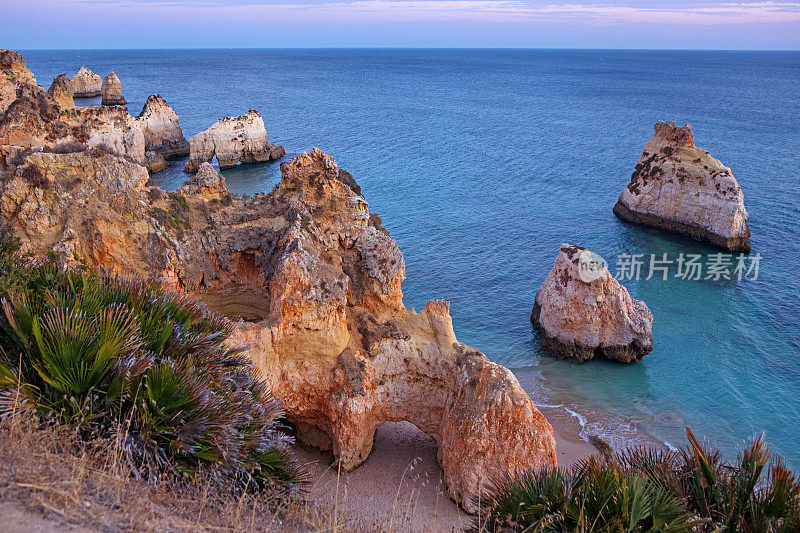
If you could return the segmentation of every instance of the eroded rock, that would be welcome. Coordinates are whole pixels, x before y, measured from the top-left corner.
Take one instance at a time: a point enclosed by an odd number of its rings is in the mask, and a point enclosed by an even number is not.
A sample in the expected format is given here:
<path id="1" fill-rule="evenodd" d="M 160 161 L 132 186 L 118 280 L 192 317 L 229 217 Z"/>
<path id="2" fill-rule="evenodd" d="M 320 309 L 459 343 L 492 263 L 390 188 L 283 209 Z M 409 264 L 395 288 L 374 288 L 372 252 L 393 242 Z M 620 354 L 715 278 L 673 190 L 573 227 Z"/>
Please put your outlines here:
<path id="1" fill-rule="evenodd" d="M 18 96 L 0 120 L 0 145 L 10 145 L 45 149 L 49 151 L 68 152 L 77 152 L 96 147 L 105 151 L 121 155 L 141 164 L 145 163 L 145 139 L 139 124 L 123 107 L 75 107 L 62 109 L 41 87 L 20 86 Z"/>
<path id="2" fill-rule="evenodd" d="M 185 167 L 186 172 L 196 172 L 202 162 L 211 162 L 215 155 L 221 169 L 229 168 L 241 162 L 246 163 L 265 162 L 283 157 L 285 152 L 282 146 L 271 143 L 268 139 L 262 116 L 256 111 L 252 110 L 245 115 L 220 119 L 208 129 L 199 133 L 190 139 L 190 158 Z"/>
<path id="3" fill-rule="evenodd" d="M 184 195 L 192 195 L 207 200 L 219 198 L 230 194 L 224 176 L 215 170 L 210 163 L 205 162 L 201 164 L 198 170 L 177 192 Z"/>
<path id="4" fill-rule="evenodd" d="M 9 50 L 0 50 L 0 117 L 5 113 L 8 108 L 17 98 L 17 92 L 22 85 L 31 88 L 39 87 L 33 74 L 26 66 L 26 61 L 24 57 L 16 52 Z"/>
<path id="5" fill-rule="evenodd" d="M 80 256 L 90 264 L 144 277 L 200 297 L 212 308 L 234 318 L 245 318 L 230 341 L 250 345 L 250 354 L 305 442 L 332 450 L 345 470 L 356 467 L 369 456 L 376 428 L 386 421 L 409 421 L 435 439 L 450 494 L 467 510 L 476 511 L 478 493 L 491 476 L 509 474 L 524 468 L 556 465 L 553 431 L 511 372 L 456 340 L 447 302 L 433 300 L 419 313 L 403 305 L 401 283 L 405 275 L 403 255 L 359 192 L 351 175 L 341 170 L 330 156 L 315 149 L 283 164 L 280 185 L 270 193 L 245 198 L 229 194 L 222 178 L 205 164 L 191 182 L 173 194 L 146 185 L 146 169 L 120 158 L 90 150 L 77 154 L 33 154 L 7 178 L 0 206 L 0 215 L 22 239 L 23 250 L 41 256 L 54 249 L 66 263 Z"/>
<path id="6" fill-rule="evenodd" d="M 70 82 L 74 98 L 88 98 L 100 96 L 102 87 L 103 79 L 84 65 L 80 69 L 71 79 Z"/>
<path id="7" fill-rule="evenodd" d="M 127 103 L 126 99 L 122 96 L 121 83 L 115 72 L 111 71 L 102 81 L 101 92 L 102 99 L 101 104 L 105 106 L 122 105 L 128 104 Z"/>
<path id="8" fill-rule="evenodd" d="M 189 155 L 190 149 L 189 143 L 185 138 L 179 124 L 178 116 L 160 95 L 151 95 L 147 100 L 141 112 L 137 118 L 142 128 L 145 138 L 146 150 L 158 153 L 167 159 Z"/>
<path id="9" fill-rule="evenodd" d="M 695 146 L 691 126 L 678 127 L 674 122 L 660 122 L 655 125 L 655 133 L 645 147 L 630 181 L 614 207 L 614 213 L 623 220 L 653 226 L 685 235 L 733 251 L 750 252 L 748 215 L 744 206 L 742 190 L 730 170 L 704 150 Z"/>
<path id="10" fill-rule="evenodd" d="M 51 98 L 63 109 L 75 107 L 69 78 L 65 74 L 61 74 L 55 78 L 47 92 L 47 96 Z"/>
<path id="11" fill-rule="evenodd" d="M 531 320 L 541 333 L 543 347 L 556 357 L 582 363 L 596 357 L 623 363 L 633 363 L 639 361 L 652 350 L 652 327 L 653 315 L 642 301 L 632 299 L 627 291 L 589 251 L 576 245 L 562 244 L 554 266 L 537 292 Z"/>

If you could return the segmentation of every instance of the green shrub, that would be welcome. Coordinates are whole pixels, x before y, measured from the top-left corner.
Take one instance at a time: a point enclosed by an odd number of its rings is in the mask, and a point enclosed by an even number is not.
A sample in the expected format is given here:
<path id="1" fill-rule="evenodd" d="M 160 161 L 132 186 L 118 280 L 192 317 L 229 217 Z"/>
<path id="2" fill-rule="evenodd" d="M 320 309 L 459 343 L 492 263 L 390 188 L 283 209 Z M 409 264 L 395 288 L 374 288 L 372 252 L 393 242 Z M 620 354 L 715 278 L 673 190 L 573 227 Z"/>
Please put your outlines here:
<path id="1" fill-rule="evenodd" d="M 251 488 L 293 491 L 300 476 L 287 448 L 288 439 L 278 423 L 283 407 L 254 376 L 252 365 L 240 349 L 228 349 L 224 343 L 233 330 L 231 323 L 187 297 L 170 294 L 137 280 L 87 272 L 84 268 L 60 271 L 53 262 L 23 267 L 7 290 L 0 318 L 0 414 L 7 416 L 23 410 L 35 411 L 42 419 L 75 426 L 84 436 L 117 436 L 140 475 L 153 479 L 166 474 L 178 477 L 206 467 Z"/>
<path id="2" fill-rule="evenodd" d="M 701 445 L 687 427 L 690 445 L 678 452 L 642 447 L 632 448 L 607 460 L 595 456 L 568 469 L 549 469 L 528 471 L 516 477 L 497 480 L 491 485 L 474 529 L 480 531 L 574 532 L 669 532 L 692 531 L 763 532 L 800 532 L 800 483 L 779 457 L 770 455 L 762 438 L 753 439 L 734 464 L 725 463 L 719 451 Z"/>

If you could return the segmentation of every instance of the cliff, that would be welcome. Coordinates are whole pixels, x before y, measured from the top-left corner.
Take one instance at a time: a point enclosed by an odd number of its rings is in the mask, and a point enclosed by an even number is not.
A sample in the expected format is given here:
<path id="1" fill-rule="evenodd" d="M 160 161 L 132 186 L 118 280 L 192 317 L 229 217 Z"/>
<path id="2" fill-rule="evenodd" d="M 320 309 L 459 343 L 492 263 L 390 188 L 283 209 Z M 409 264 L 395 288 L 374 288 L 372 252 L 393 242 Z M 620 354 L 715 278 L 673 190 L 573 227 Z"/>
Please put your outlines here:
<path id="1" fill-rule="evenodd" d="M 6 112 L 8 108 L 17 98 L 17 91 L 22 86 L 26 86 L 30 88 L 38 87 L 36 80 L 32 72 L 26 68 L 26 59 L 16 52 L 9 50 L 0 50 L 0 118 Z"/>
<path id="2" fill-rule="evenodd" d="M 55 78 L 47 92 L 47 96 L 51 98 L 58 104 L 60 108 L 65 109 L 75 107 L 69 78 L 65 74 L 61 74 Z"/>
<path id="3" fill-rule="evenodd" d="M 613 212 L 623 220 L 644 224 L 683 234 L 732 251 L 750 252 L 748 215 L 744 205 L 742 190 L 730 170 L 704 150 L 695 146 L 691 125 L 680 128 L 673 122 L 660 122 L 655 125 L 655 133 L 644 149 L 628 185 L 622 192 Z"/>
<path id="4" fill-rule="evenodd" d="M 438 442 L 438 455 L 451 496 L 467 510 L 476 511 L 479 492 L 490 479 L 529 467 L 556 466 L 553 431 L 511 372 L 455 339 L 447 302 L 433 300 L 420 312 L 404 308 L 401 287 L 405 274 L 403 255 L 365 200 L 354 180 L 329 156 L 315 149 L 283 164 L 281 183 L 272 193 L 243 198 L 229 193 L 223 179 L 207 164 L 175 194 L 147 186 L 147 171 L 136 163 L 95 149 L 71 154 L 35 153 L 4 175 L 0 215 L 22 240 L 23 250 L 40 257 L 55 250 L 65 263 L 82 257 L 91 265 L 151 279 L 202 298 L 211 308 L 243 321 L 230 341 L 250 345 L 250 355 L 280 400 L 303 442 L 331 449 L 345 470 L 355 468 L 370 454 L 376 429 L 385 421 L 410 421 Z"/>

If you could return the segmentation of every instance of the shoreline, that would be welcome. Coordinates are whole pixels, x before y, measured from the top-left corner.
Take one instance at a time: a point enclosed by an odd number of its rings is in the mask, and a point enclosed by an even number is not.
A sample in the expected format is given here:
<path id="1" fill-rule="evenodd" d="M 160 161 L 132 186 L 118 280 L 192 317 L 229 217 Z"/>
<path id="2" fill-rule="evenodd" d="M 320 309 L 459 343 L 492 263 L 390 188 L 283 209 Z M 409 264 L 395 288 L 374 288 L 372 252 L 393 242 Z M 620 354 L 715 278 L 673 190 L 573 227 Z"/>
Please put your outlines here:
<path id="1" fill-rule="evenodd" d="M 292 447 L 299 461 L 307 465 L 310 472 L 309 498 L 326 514 L 332 515 L 345 530 L 361 527 L 370 530 L 396 530 L 420 532 L 464 531 L 475 518 L 466 513 L 449 497 L 436 456 L 437 448 L 434 440 L 408 422 L 385 422 L 376 432 L 373 450 L 365 462 L 351 472 L 340 473 L 332 466 L 333 454 L 329 451 L 323 451 L 296 444 Z M 557 445 L 558 466 L 565 467 L 598 451 L 569 428 L 551 421 Z"/>

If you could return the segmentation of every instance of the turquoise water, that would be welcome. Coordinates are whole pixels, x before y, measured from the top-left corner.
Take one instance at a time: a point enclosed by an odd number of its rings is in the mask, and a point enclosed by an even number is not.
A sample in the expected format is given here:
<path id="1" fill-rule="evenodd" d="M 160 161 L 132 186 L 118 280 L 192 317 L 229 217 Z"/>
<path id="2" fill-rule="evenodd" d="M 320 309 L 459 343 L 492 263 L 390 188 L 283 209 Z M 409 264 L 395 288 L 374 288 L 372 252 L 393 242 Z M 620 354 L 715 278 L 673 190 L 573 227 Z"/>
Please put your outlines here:
<path id="1" fill-rule="evenodd" d="M 83 63 L 104 76 L 112 68 L 119 74 L 132 114 L 138 114 L 148 94 L 160 93 L 178 113 L 187 138 L 209 126 L 216 118 L 258 109 L 264 117 L 271 140 L 284 145 L 290 157 L 315 146 L 331 154 L 356 177 L 373 211 L 378 211 L 406 257 L 407 279 L 403 285 L 406 304 L 420 309 L 431 298 L 449 298 L 458 337 L 514 371 L 548 416 L 609 437 L 615 443 L 653 441 L 681 445 L 684 424 L 733 455 L 747 437 L 764 430 L 770 444 L 800 468 L 800 250 L 796 235 L 800 217 L 800 53 L 699 52 L 434 50 L 354 50 L 196 51 L 32 51 L 24 52 L 39 82 L 46 85 L 61 71 L 73 75 Z M 551 268 L 561 241 L 582 244 L 614 263 L 619 253 L 666 254 L 715 252 L 691 240 L 621 223 L 611 211 L 658 119 L 693 124 L 696 142 L 732 169 L 743 190 L 750 218 L 753 252 L 762 255 L 757 281 L 636 280 L 624 282 L 633 297 L 643 299 L 654 314 L 654 351 L 639 364 L 625 367 L 599 361 L 577 366 L 544 355 L 529 320 L 535 292 Z M 226 170 L 229 187 L 240 194 L 270 190 L 280 177 L 278 163 Z M 173 189 L 185 178 L 178 166 L 156 176 L 160 184 Z"/>

